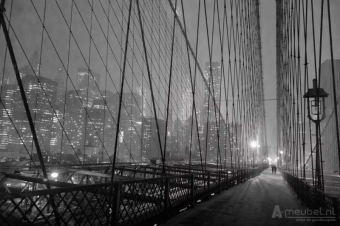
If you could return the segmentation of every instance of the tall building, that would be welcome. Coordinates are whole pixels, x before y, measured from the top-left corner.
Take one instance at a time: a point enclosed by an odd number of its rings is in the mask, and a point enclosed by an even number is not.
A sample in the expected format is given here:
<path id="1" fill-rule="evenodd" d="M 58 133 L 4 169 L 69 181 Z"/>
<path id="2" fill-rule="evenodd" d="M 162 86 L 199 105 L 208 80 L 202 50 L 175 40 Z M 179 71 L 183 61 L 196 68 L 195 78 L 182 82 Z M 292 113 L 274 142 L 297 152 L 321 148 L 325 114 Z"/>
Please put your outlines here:
<path id="1" fill-rule="evenodd" d="M 59 110 L 62 112 L 63 111 L 63 107 L 65 100 L 65 91 L 66 87 L 65 80 L 65 75 L 63 75 L 63 69 L 59 67 L 57 75 L 54 79 L 54 81 L 58 83 L 57 96 L 56 100 L 56 104 L 59 106 Z"/>
<path id="2" fill-rule="evenodd" d="M 84 125 L 85 117 L 85 111 L 79 97 L 80 95 L 84 95 L 83 91 L 79 90 L 75 91 L 76 90 L 68 90 L 66 98 L 66 107 L 64 127 L 68 137 L 63 137 L 63 149 L 62 154 L 74 154 L 74 152 L 78 153 L 82 153 L 81 149 L 82 150 L 84 146 L 85 132 L 85 123 Z"/>
<path id="3" fill-rule="evenodd" d="M 0 97 L 2 102 L 0 106 L 0 158 L 3 157 L 8 157 L 7 149 L 6 148 L 8 144 L 9 140 L 10 133 L 10 128 L 13 127 L 13 126 L 10 120 L 10 117 L 12 117 L 13 111 L 12 113 L 13 108 L 12 103 L 13 105 L 13 95 L 17 87 L 15 84 L 3 84 L 2 87 L 1 91 L 1 95 Z"/>
<path id="4" fill-rule="evenodd" d="M 237 123 L 229 123 L 228 128 L 230 137 L 228 137 L 227 144 L 228 146 L 229 144 L 228 150 L 230 147 L 230 152 L 229 159 L 232 155 L 233 163 L 234 165 L 235 161 L 237 164 L 243 160 L 240 159 L 240 155 L 243 150 L 241 134 L 242 134 L 242 125 Z M 258 154 L 260 153 L 255 153 L 255 157 L 258 157 Z M 251 155 L 249 152 L 249 156 Z"/>
<path id="5" fill-rule="evenodd" d="M 91 121 L 88 121 L 88 125 L 87 128 L 89 140 L 88 145 L 95 147 L 98 152 L 97 156 L 98 162 L 104 161 L 108 160 L 109 156 L 112 156 L 114 152 L 114 148 L 116 129 L 116 119 L 114 114 L 108 110 L 108 105 L 109 107 L 111 100 L 106 100 L 110 102 L 105 105 L 104 100 L 98 99 L 99 100 L 94 100 L 93 104 L 93 108 L 89 109 L 89 114 L 91 118 Z"/>
<path id="6" fill-rule="evenodd" d="M 58 83 L 56 97 L 56 103 L 54 107 L 55 113 L 53 117 L 52 131 L 51 132 L 52 134 L 50 144 L 51 153 L 54 155 L 59 155 L 62 150 L 62 141 L 64 138 L 62 128 L 63 120 L 65 105 L 64 106 L 65 98 L 65 91 L 66 87 L 65 83 L 65 79 L 62 74 L 63 70 L 62 68 L 58 68 L 58 72 L 54 79 L 53 80 Z"/>
<path id="7" fill-rule="evenodd" d="M 220 90 L 221 78 L 220 63 L 218 62 L 212 62 L 211 67 L 209 62 L 206 63 L 205 72 L 205 78 L 209 86 L 205 86 L 204 95 L 204 107 L 203 111 L 206 115 L 209 111 L 209 121 L 215 121 L 215 111 L 214 98 L 215 100 L 216 106 L 220 107 Z M 210 96 L 209 93 L 209 88 L 210 90 Z M 209 108 L 208 110 L 208 106 L 209 104 Z M 205 119 L 202 120 L 206 120 L 206 117 Z"/>
<path id="8" fill-rule="evenodd" d="M 62 141 L 62 137 L 63 133 L 61 124 L 63 123 L 63 116 L 62 112 L 63 108 L 58 105 L 57 105 L 54 107 L 55 113 L 53 116 L 53 120 L 51 132 L 50 149 L 51 154 L 55 156 L 59 155 L 61 150 Z"/>
<path id="9" fill-rule="evenodd" d="M 143 105 L 143 99 L 139 92 L 128 92 L 123 94 L 122 99 L 120 122 L 119 143 L 118 156 L 121 161 L 134 162 L 140 162 L 141 158 L 141 152 L 140 154 L 141 146 L 141 141 L 142 137 L 141 132 L 142 127 Z M 118 115 L 119 105 L 119 93 L 115 93 L 113 99 L 115 107 L 115 114 Z"/>
<path id="10" fill-rule="evenodd" d="M 142 150 L 141 148 L 142 160 L 144 162 L 148 161 L 151 159 L 161 159 L 161 149 L 159 143 L 157 126 L 154 117 L 150 117 L 148 118 L 144 118 L 142 122 L 142 132 L 141 130 L 142 138 L 142 145 L 141 143 Z M 165 125 L 165 121 L 161 119 L 157 119 L 158 124 L 160 133 L 162 149 L 163 149 L 164 145 Z"/>
<path id="11" fill-rule="evenodd" d="M 81 94 L 82 100 L 84 105 L 87 105 L 88 107 L 92 107 L 94 99 L 97 99 L 99 96 L 99 90 L 98 88 L 100 84 L 100 75 L 96 73 L 93 72 L 87 68 L 78 68 L 77 77 L 77 85 L 79 90 L 82 91 Z"/>
<path id="12" fill-rule="evenodd" d="M 23 85 L 30 110 L 33 119 L 41 150 L 44 154 L 48 154 L 50 151 L 50 144 L 53 119 L 54 114 L 51 105 L 55 107 L 57 88 L 57 83 L 45 77 L 39 76 L 39 82 L 35 75 L 26 74 L 22 79 Z M 19 132 L 21 137 L 31 153 L 36 153 L 35 147 L 32 143 L 32 136 L 27 117 L 22 101 L 22 100 L 18 85 L 17 88 L 13 95 L 13 101 L 12 108 L 13 116 L 12 118 Z M 11 151 L 26 152 L 18 135 L 13 126 L 11 129 L 8 147 Z"/>
<path id="13" fill-rule="evenodd" d="M 29 60 L 29 64 L 26 65 L 21 68 L 20 67 L 19 73 L 20 71 L 20 77 L 22 78 L 26 75 L 35 75 L 39 76 L 40 74 L 40 66 L 41 66 L 39 62 L 39 56 L 37 51 L 35 51 L 32 56 Z"/>
<path id="14" fill-rule="evenodd" d="M 172 159 L 183 159 L 187 155 L 186 151 L 188 148 L 190 137 L 187 136 L 186 129 L 185 120 L 184 122 L 178 118 L 176 118 L 172 123 L 172 128 L 171 132 L 170 145 L 172 146 L 166 145 L 168 146 L 167 151 L 169 155 Z"/>
<path id="15" fill-rule="evenodd" d="M 138 94 L 142 97 L 142 116 L 145 116 L 146 114 L 146 105 L 147 103 L 146 98 L 147 92 L 146 88 L 142 89 L 141 87 L 137 87 L 136 89 Z"/>
<path id="16" fill-rule="evenodd" d="M 65 118 L 65 128 L 68 138 L 64 136 L 63 141 L 63 154 L 65 156 L 76 153 L 81 161 L 85 156 L 85 162 L 89 159 L 95 160 L 97 162 L 108 161 L 109 156 L 113 155 L 116 130 L 117 116 L 115 110 L 116 108 L 114 94 L 109 91 L 102 91 L 102 95 L 106 95 L 106 99 L 94 99 L 90 107 L 87 108 L 87 113 L 83 104 L 86 103 L 86 95 L 87 89 L 81 90 L 70 90 L 67 92 Z"/>
<path id="17" fill-rule="evenodd" d="M 215 113 L 215 107 L 220 107 L 220 79 L 221 81 L 220 62 L 213 62 L 211 63 L 206 63 L 205 76 L 208 86 L 205 85 L 204 96 L 204 101 L 202 113 L 202 134 L 200 134 L 202 142 L 202 148 L 204 155 L 207 159 L 207 161 L 216 161 L 218 150 L 219 143 L 218 142 L 218 137 L 217 133 L 218 129 L 218 124 L 215 123 L 219 121 L 219 112 L 216 108 L 216 116 Z"/>

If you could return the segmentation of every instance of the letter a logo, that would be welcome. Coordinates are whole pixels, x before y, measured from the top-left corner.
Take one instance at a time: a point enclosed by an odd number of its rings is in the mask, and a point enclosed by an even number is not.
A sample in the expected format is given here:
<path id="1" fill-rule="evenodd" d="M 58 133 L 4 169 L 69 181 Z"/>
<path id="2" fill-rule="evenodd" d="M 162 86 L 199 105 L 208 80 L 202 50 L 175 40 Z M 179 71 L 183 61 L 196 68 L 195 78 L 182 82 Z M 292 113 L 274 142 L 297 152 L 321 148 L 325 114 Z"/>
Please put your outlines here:
<path id="1" fill-rule="evenodd" d="M 281 210 L 280 209 L 279 205 L 275 205 L 272 215 L 272 218 L 278 218 L 276 217 L 281 218 L 282 218 Z"/>

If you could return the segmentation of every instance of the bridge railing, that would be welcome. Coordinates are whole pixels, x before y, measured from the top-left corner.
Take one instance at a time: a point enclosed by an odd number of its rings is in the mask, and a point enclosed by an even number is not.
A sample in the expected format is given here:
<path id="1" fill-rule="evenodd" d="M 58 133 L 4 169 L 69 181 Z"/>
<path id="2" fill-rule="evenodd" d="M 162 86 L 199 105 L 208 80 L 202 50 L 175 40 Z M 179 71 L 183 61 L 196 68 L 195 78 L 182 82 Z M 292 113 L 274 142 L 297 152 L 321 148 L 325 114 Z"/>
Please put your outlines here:
<path id="1" fill-rule="evenodd" d="M 75 186 L 63 188 L 57 188 L 49 190 L 40 190 L 17 193 L 6 193 L 1 195 L 0 200 L 0 225 L 59 225 L 82 225 L 136 225 L 150 223 L 156 223 L 165 220 L 173 214 L 178 212 L 181 208 L 193 207 L 198 200 L 210 197 L 212 193 L 217 193 L 224 189 L 231 187 L 259 174 L 264 168 L 256 168 L 258 169 L 237 170 L 235 174 L 231 176 L 227 174 L 218 173 L 216 180 L 210 180 L 210 176 L 203 182 L 193 174 L 164 177 L 138 180 L 81 186 Z"/>
<path id="2" fill-rule="evenodd" d="M 317 188 L 312 186 L 305 181 L 287 172 L 281 171 L 283 177 L 294 191 L 301 200 L 308 208 L 315 209 L 321 209 L 325 214 L 327 210 L 328 211 L 333 211 L 336 216 L 337 221 L 339 221 L 340 211 L 340 200 L 338 197 L 334 197 L 328 194 Z"/>

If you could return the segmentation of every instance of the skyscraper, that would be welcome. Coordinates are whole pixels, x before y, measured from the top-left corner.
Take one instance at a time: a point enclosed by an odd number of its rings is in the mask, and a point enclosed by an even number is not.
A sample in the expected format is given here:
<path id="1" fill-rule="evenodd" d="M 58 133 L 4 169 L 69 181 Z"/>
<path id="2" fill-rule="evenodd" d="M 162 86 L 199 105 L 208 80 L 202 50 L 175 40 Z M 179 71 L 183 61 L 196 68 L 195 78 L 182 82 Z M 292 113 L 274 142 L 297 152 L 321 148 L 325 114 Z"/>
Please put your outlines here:
<path id="1" fill-rule="evenodd" d="M 0 150 L 6 151 L 6 146 L 8 145 L 9 137 L 9 132 L 12 125 L 10 120 L 9 117 L 11 117 L 13 113 L 12 114 L 13 106 L 12 108 L 13 100 L 13 95 L 17 87 L 15 84 L 3 84 L 2 87 L 1 91 L 1 95 L 0 97 L 2 102 L 0 106 Z M 3 154 L 4 157 L 6 157 L 6 154 Z M 0 152 L 0 156 L 1 158 L 1 154 Z"/>
<path id="2" fill-rule="evenodd" d="M 50 152 L 54 155 L 59 155 L 61 150 L 62 141 L 62 137 L 63 133 L 61 125 L 63 121 L 63 115 L 60 109 L 64 110 L 63 109 L 63 107 L 61 107 L 58 105 L 54 106 L 55 114 L 53 115 L 53 119 L 51 131 L 50 150 Z"/>
<path id="3" fill-rule="evenodd" d="M 120 123 L 119 142 L 118 157 L 123 161 L 140 161 L 141 157 L 140 151 L 141 149 L 141 141 L 142 137 L 141 132 L 142 123 L 143 107 L 143 101 L 142 97 L 139 92 L 128 92 L 123 94 L 122 99 L 121 114 Z M 115 107 L 115 114 L 118 115 L 119 105 L 119 94 L 115 93 L 113 98 Z"/>
<path id="4" fill-rule="evenodd" d="M 203 110 L 204 114 L 208 114 L 209 111 L 209 121 L 215 121 L 215 106 L 214 101 L 215 99 L 216 106 L 219 107 L 220 105 L 220 88 L 221 80 L 220 63 L 218 62 L 212 62 L 211 67 L 209 62 L 206 63 L 205 74 L 205 78 L 209 86 L 205 86 L 204 97 L 204 108 Z M 206 120 L 206 116 L 205 118 L 202 120 Z M 209 88 L 210 90 L 210 96 L 209 93 Z M 208 110 L 208 106 L 209 104 L 209 108 Z"/>
<path id="5" fill-rule="evenodd" d="M 215 123 L 219 121 L 219 112 L 216 108 L 216 115 L 215 112 L 215 108 L 220 106 L 220 82 L 221 78 L 220 69 L 220 62 L 214 62 L 210 63 L 206 63 L 205 74 L 205 78 L 209 86 L 205 86 L 204 97 L 204 104 L 202 112 L 203 116 L 201 120 L 203 121 L 202 126 L 203 127 L 201 136 L 202 136 L 201 140 L 203 141 L 202 150 L 207 153 L 203 155 L 207 157 L 207 161 L 211 161 L 216 160 L 218 153 L 218 136 L 217 132 L 218 128 L 218 124 Z"/>
<path id="6" fill-rule="evenodd" d="M 95 147 L 99 150 L 97 158 L 99 161 L 103 161 L 108 160 L 108 157 L 113 155 L 114 149 L 114 145 L 116 130 L 116 119 L 112 111 L 107 108 L 110 104 L 111 100 L 106 100 L 110 102 L 105 105 L 104 100 L 97 99 L 99 100 L 94 100 L 93 107 L 89 111 L 91 121 L 88 121 L 87 131 L 90 138 L 88 143 Z"/>
<path id="7" fill-rule="evenodd" d="M 59 109 L 62 113 L 63 110 L 63 106 L 65 101 L 65 88 L 66 90 L 65 83 L 65 75 L 62 74 L 63 70 L 64 69 L 60 68 L 59 67 L 57 75 L 54 79 L 54 81 L 58 83 L 57 95 L 56 99 L 56 103 L 59 107 Z"/>
<path id="8" fill-rule="evenodd" d="M 87 68 L 78 68 L 77 77 L 77 83 L 78 89 L 83 92 L 81 92 L 81 97 L 84 105 L 86 105 L 91 108 L 93 104 L 93 100 L 99 97 L 99 90 L 98 88 L 100 84 L 100 75 L 96 73 L 93 72 Z"/>
<path id="9" fill-rule="evenodd" d="M 57 83 L 45 77 L 39 76 L 39 82 L 35 75 L 26 74 L 22 79 L 22 81 L 31 113 L 33 119 L 39 142 L 42 152 L 46 154 L 50 152 L 51 129 L 52 131 L 53 118 L 54 114 L 51 105 L 55 107 L 57 88 Z M 32 144 L 32 136 L 20 93 L 18 85 L 17 88 L 13 95 L 13 105 L 12 103 L 13 120 L 23 140 L 32 153 L 36 153 L 35 147 Z M 16 131 L 12 126 L 10 134 L 9 146 L 12 151 L 25 151 L 21 141 Z"/>
<path id="10" fill-rule="evenodd" d="M 41 66 L 39 62 L 39 56 L 37 51 L 35 51 L 32 56 L 29 60 L 29 64 L 26 65 L 21 68 L 20 69 L 20 77 L 22 78 L 26 75 L 35 75 L 39 76 L 40 74 L 40 66 Z"/>
<path id="11" fill-rule="evenodd" d="M 154 117 L 149 117 L 151 118 L 144 118 L 142 124 L 142 146 L 141 144 L 142 150 L 142 160 L 143 162 L 147 161 L 151 159 L 161 159 L 161 149 L 159 143 L 157 126 Z M 161 139 L 161 143 L 162 147 L 164 147 L 165 123 L 165 121 L 161 119 L 157 119 Z"/>
<path id="12" fill-rule="evenodd" d="M 69 90 L 67 93 L 66 100 L 65 125 L 64 127 L 67 134 L 68 138 L 64 137 L 63 142 L 63 154 L 73 154 L 75 150 L 77 152 L 81 152 L 82 148 L 83 148 L 85 136 L 84 137 L 85 131 L 85 123 L 84 125 L 85 117 L 85 111 L 79 97 L 80 95 L 84 95 L 83 91 L 79 90 L 75 91 L 76 90 Z"/>

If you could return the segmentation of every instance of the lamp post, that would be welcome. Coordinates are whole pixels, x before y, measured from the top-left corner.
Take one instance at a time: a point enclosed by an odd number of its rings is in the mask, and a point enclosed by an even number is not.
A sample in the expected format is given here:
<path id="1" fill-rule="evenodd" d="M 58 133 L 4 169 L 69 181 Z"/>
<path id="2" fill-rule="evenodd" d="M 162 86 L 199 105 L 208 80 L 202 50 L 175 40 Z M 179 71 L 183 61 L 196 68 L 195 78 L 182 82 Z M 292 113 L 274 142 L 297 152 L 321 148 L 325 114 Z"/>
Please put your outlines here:
<path id="1" fill-rule="evenodd" d="M 326 117 L 325 112 L 325 99 L 329 94 L 325 92 L 322 88 L 318 88 L 317 85 L 317 79 L 313 79 L 313 87 L 312 89 L 308 89 L 308 92 L 304 94 L 303 98 L 307 99 L 308 103 L 308 119 L 315 123 L 316 127 L 316 165 L 315 174 L 317 182 L 315 184 L 319 189 L 324 190 L 323 176 L 323 172 L 321 164 L 322 164 L 322 158 L 319 145 L 320 145 L 319 136 L 319 132 L 320 122 Z M 305 163 L 303 169 L 305 174 Z"/>
<path id="2" fill-rule="evenodd" d="M 279 160 L 280 164 L 280 167 L 282 167 L 283 155 L 283 151 L 278 152 L 280 153 L 280 162 Z"/>
<path id="3" fill-rule="evenodd" d="M 260 146 L 257 141 L 252 141 L 250 144 L 251 148 L 255 149 L 255 150 L 254 152 L 253 150 L 253 169 L 255 167 L 255 151 L 258 152 L 256 151 L 258 151 L 258 147 L 260 147 Z"/>

